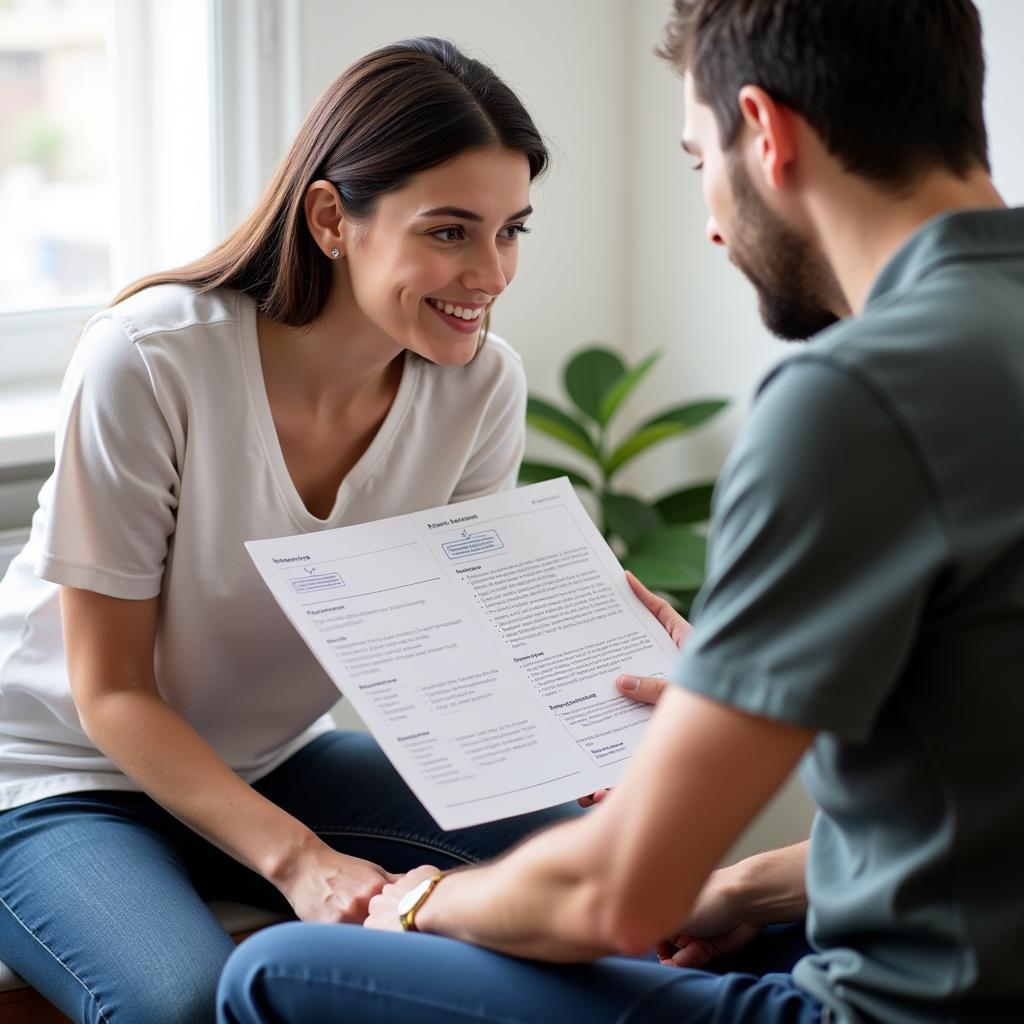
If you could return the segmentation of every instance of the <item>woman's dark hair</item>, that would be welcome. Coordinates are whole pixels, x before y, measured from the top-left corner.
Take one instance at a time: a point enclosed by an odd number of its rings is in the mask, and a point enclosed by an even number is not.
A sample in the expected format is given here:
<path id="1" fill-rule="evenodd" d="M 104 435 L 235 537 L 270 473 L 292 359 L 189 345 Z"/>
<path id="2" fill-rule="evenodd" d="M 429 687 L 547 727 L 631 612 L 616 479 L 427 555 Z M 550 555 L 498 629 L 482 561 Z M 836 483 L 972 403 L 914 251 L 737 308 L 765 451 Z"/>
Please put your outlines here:
<path id="1" fill-rule="evenodd" d="M 975 166 L 988 170 L 987 139 L 982 110 L 984 66 L 979 15 L 971 0 L 676 0 L 658 54 L 692 76 L 697 96 L 714 110 L 723 148 L 734 144 L 742 121 L 736 95 L 745 84 L 756 85 L 803 116 L 845 168 L 893 191 L 900 191 L 926 170 L 942 166 L 962 177 Z"/>
<path id="2" fill-rule="evenodd" d="M 345 214 L 354 221 L 369 218 L 380 195 L 401 188 L 411 176 L 452 159 L 470 148 L 497 146 L 523 153 L 529 160 L 531 180 L 545 170 L 548 152 L 531 118 L 511 89 L 487 66 L 462 54 L 450 41 L 427 37 L 403 40 L 370 53 L 354 63 L 328 87 L 306 119 L 255 209 L 227 239 L 206 255 L 182 267 L 149 275 L 133 283 L 117 296 L 115 303 L 151 285 L 183 282 L 204 291 L 227 286 L 250 295 L 262 316 L 293 327 L 308 324 L 318 316 L 326 302 L 331 280 L 330 262 L 309 235 L 302 201 L 311 182 L 324 178 L 336 186 Z"/>

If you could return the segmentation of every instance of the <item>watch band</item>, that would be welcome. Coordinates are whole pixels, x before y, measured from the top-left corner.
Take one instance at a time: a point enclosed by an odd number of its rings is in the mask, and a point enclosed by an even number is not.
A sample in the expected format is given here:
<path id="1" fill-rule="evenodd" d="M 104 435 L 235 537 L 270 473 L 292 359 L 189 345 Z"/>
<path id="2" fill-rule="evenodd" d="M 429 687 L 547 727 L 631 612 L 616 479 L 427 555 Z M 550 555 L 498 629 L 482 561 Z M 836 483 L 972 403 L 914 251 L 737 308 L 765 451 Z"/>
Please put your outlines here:
<path id="1" fill-rule="evenodd" d="M 445 872 L 438 872 L 427 879 L 422 891 L 411 907 L 405 912 L 400 914 L 400 923 L 403 931 L 418 931 L 415 922 L 415 916 L 433 892 L 437 885 L 444 876 Z"/>

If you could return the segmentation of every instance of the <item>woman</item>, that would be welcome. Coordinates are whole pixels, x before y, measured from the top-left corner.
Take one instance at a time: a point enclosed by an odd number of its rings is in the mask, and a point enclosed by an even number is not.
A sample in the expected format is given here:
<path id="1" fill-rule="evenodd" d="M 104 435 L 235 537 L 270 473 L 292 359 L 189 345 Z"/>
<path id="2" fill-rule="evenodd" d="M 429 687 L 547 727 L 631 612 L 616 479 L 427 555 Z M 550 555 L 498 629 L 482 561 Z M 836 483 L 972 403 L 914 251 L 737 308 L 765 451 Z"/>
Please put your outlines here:
<path id="1" fill-rule="evenodd" d="M 285 906 L 306 921 L 360 922 L 382 886 L 425 859 L 455 865 L 490 856 L 565 810 L 452 833 L 440 832 L 366 735 L 336 732 L 326 714 L 338 694 L 263 587 L 242 545 L 245 540 L 372 520 L 512 487 L 522 449 L 524 380 L 520 362 L 502 341 L 487 337 L 488 311 L 514 275 L 532 181 L 545 167 L 547 152 L 527 112 L 494 73 L 438 39 L 412 39 L 375 51 L 344 72 L 319 100 L 255 211 L 221 246 L 191 265 L 137 282 L 88 325 L 65 379 L 55 473 L 43 489 L 29 543 L 0 588 L 0 956 L 73 1019 L 152 1024 L 212 1018 L 216 978 L 233 945 L 202 902 L 211 896 Z"/>

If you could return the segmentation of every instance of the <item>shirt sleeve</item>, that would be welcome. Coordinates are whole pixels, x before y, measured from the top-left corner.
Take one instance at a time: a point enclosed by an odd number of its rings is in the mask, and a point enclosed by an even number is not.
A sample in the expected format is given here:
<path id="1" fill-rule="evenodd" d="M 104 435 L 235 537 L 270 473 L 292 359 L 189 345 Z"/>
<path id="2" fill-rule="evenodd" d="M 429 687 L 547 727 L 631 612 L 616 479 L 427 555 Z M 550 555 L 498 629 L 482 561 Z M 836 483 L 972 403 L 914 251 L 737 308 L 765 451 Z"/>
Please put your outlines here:
<path id="1" fill-rule="evenodd" d="M 118 324 L 106 316 L 90 322 L 78 344 L 62 386 L 55 465 L 42 553 L 35 568 L 38 575 L 53 582 L 120 598 L 144 599 L 159 595 L 169 539 L 174 531 L 179 485 L 176 451 L 171 429 L 161 410 L 143 355 Z"/>
<path id="2" fill-rule="evenodd" d="M 869 381 L 838 365 L 805 355 L 783 365 L 761 392 L 743 436 L 722 477 L 713 505 L 708 578 L 695 606 L 694 629 L 676 672 L 677 683 L 751 713 L 829 731 L 856 743 L 864 740 L 907 662 L 931 586 L 948 560 L 948 543 L 931 481 L 910 437 Z"/>
<path id="3" fill-rule="evenodd" d="M 511 354 L 503 357 L 502 375 L 496 386 L 474 450 L 468 460 L 451 500 L 456 502 L 513 489 L 516 485 L 525 446 L 525 417 L 527 386 L 524 370 L 518 357 Z"/>

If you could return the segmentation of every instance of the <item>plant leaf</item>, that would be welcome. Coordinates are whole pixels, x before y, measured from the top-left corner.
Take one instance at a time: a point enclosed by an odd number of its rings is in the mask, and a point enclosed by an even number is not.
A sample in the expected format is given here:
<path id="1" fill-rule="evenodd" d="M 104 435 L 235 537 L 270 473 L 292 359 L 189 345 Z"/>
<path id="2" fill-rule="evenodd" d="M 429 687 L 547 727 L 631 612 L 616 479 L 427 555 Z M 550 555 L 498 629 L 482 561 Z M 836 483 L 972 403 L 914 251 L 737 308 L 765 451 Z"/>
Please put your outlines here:
<path id="1" fill-rule="evenodd" d="M 655 503 L 655 507 L 665 522 L 672 524 L 701 523 L 710 519 L 712 494 L 714 486 L 714 481 L 707 482 L 681 489 L 664 496 Z"/>
<path id="2" fill-rule="evenodd" d="M 573 485 L 594 491 L 593 484 L 576 471 L 566 467 L 533 461 L 525 461 L 520 465 L 518 483 L 527 484 L 535 483 L 566 476 Z"/>
<path id="3" fill-rule="evenodd" d="M 730 402 L 726 399 L 709 399 L 684 404 L 665 411 L 645 423 L 641 429 L 669 422 L 678 424 L 686 430 L 691 430 L 707 421 L 724 409 Z"/>
<path id="4" fill-rule="evenodd" d="M 623 565 L 632 571 L 648 588 L 673 592 L 699 589 L 705 577 L 706 539 L 687 525 L 667 525 L 650 530 L 623 560 Z"/>
<path id="5" fill-rule="evenodd" d="M 667 438 L 684 433 L 686 428 L 674 423 L 669 422 L 656 425 L 643 427 L 624 441 L 614 450 L 605 463 L 604 467 L 606 473 L 609 477 L 638 454 L 655 444 Z"/>
<path id="6" fill-rule="evenodd" d="M 526 418 L 527 424 L 569 445 L 599 463 L 600 457 L 588 432 L 577 420 L 551 404 L 534 396 L 529 396 L 527 401 Z"/>
<path id="7" fill-rule="evenodd" d="M 567 393 L 578 408 L 596 422 L 604 423 L 600 418 L 601 402 L 611 385 L 627 371 L 620 357 L 612 351 L 601 347 L 591 347 L 578 352 L 567 365 L 564 374 L 564 381 Z"/>
<path id="8" fill-rule="evenodd" d="M 618 379 L 614 381 L 605 393 L 601 402 L 598 415 L 599 422 L 603 425 L 607 424 L 623 401 L 661 356 L 661 351 L 656 351 L 644 359 L 636 366 L 622 374 Z"/>
<path id="9" fill-rule="evenodd" d="M 662 518 L 652 506 L 633 495 L 609 493 L 604 494 L 602 502 L 607 530 L 619 536 L 630 549 L 652 530 L 662 525 Z"/>

